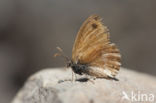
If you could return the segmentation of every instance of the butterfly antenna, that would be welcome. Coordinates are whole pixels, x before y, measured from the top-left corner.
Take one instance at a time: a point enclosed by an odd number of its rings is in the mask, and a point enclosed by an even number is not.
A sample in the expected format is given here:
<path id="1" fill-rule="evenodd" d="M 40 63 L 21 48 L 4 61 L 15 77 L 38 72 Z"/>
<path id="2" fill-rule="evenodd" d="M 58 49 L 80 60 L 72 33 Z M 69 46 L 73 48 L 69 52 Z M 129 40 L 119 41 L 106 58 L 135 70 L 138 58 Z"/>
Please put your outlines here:
<path id="1" fill-rule="evenodd" d="M 67 61 L 71 60 L 65 55 L 63 51 L 60 47 L 56 47 L 59 52 L 59 53 L 54 54 L 54 57 L 61 56 L 64 58 L 65 58 L 66 62 Z"/>

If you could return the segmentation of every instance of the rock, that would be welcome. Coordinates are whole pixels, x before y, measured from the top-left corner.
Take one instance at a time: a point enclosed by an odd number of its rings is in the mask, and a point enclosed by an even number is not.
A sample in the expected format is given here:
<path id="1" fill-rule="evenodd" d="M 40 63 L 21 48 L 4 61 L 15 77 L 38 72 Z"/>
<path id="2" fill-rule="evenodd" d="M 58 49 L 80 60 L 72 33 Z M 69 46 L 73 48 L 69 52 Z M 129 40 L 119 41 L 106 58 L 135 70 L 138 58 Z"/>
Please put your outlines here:
<path id="1" fill-rule="evenodd" d="M 134 102 L 154 103 L 156 100 L 156 77 L 145 74 L 123 68 L 122 67 L 117 77 L 120 80 L 118 81 L 103 79 L 99 79 L 93 80 L 93 82 L 89 81 L 85 82 L 81 81 L 73 81 L 75 82 L 69 81 L 64 81 L 63 83 L 63 80 L 72 78 L 72 74 L 71 70 L 57 69 L 52 68 L 48 69 L 45 69 L 31 76 L 27 81 L 24 86 L 17 94 L 12 102 L 13 103 L 129 103 Z M 84 78 L 84 76 L 78 76 L 77 74 L 77 78 Z"/>

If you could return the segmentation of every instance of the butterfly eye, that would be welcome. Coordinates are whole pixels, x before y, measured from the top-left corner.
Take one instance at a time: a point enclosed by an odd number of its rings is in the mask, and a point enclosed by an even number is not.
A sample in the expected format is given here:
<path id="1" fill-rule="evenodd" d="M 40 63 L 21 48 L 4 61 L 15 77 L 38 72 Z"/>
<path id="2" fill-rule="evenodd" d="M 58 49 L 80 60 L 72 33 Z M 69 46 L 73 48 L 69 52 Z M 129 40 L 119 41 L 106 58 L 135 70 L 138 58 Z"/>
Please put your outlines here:
<path id="1" fill-rule="evenodd" d="M 72 63 L 70 62 L 67 63 L 67 68 L 70 67 L 71 67 Z"/>

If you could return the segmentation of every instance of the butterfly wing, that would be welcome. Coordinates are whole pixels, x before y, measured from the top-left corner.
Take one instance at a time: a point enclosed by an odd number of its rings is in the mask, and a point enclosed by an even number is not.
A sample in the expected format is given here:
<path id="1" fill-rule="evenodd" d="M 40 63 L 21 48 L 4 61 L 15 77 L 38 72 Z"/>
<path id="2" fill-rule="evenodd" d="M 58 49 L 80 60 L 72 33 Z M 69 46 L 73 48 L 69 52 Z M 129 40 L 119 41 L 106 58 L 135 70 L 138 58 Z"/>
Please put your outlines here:
<path id="1" fill-rule="evenodd" d="M 78 63 L 85 64 L 89 65 L 90 69 L 89 68 L 88 74 L 93 76 L 100 77 L 104 77 L 111 76 L 111 77 L 115 76 L 120 67 L 120 55 L 119 51 L 115 45 L 115 44 L 110 43 L 109 37 L 109 33 L 107 27 L 102 24 L 101 20 L 102 20 L 99 16 L 95 15 L 92 15 L 84 22 L 80 29 L 78 33 L 73 47 L 72 54 L 72 60 L 74 63 Z"/>

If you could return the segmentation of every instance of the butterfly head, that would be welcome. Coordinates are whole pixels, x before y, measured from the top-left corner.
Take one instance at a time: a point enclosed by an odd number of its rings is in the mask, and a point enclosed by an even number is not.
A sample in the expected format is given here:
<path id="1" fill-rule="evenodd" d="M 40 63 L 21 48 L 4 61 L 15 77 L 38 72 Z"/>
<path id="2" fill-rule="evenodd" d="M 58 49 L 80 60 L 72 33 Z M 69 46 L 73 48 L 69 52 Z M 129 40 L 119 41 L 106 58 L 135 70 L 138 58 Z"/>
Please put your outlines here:
<path id="1" fill-rule="evenodd" d="M 67 68 L 72 67 L 73 63 L 72 60 L 69 60 L 69 62 L 68 60 L 66 64 Z"/>

